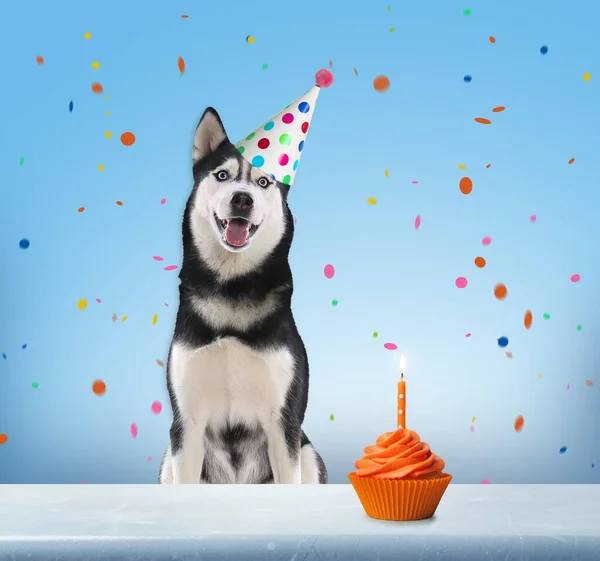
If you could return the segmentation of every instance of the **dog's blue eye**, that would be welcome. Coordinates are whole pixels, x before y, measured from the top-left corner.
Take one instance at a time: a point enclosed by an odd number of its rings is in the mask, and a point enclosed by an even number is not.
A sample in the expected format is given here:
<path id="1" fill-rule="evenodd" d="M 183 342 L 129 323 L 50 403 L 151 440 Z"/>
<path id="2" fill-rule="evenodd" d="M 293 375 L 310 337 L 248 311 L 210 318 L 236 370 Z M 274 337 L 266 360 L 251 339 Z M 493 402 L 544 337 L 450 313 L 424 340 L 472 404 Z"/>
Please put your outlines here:
<path id="1" fill-rule="evenodd" d="M 216 179 L 219 181 L 224 181 L 228 179 L 229 177 L 228 171 L 222 170 L 215 174 Z"/>
<path id="2" fill-rule="evenodd" d="M 270 184 L 270 183 L 266 178 L 262 177 L 258 179 L 258 185 L 264 188 L 268 187 Z"/>

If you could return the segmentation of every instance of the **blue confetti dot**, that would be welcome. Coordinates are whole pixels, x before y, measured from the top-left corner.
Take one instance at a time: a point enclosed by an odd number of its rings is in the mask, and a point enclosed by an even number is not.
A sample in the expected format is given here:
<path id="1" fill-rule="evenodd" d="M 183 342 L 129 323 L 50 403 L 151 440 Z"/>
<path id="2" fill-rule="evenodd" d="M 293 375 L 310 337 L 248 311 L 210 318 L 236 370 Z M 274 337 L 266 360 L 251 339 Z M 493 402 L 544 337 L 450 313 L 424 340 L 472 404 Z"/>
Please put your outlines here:
<path id="1" fill-rule="evenodd" d="M 302 152 L 304 147 L 304 140 L 303 140 L 299 143 L 298 148 L 299 152 Z"/>
<path id="2" fill-rule="evenodd" d="M 509 341 L 508 338 L 503 336 L 498 339 L 498 345 L 500 348 L 504 348 L 508 345 Z"/>
<path id="3" fill-rule="evenodd" d="M 3 353 L 2 356 L 5 361 L 7 358 L 7 357 L 6 353 Z"/>
<path id="4" fill-rule="evenodd" d="M 275 175 L 271 174 L 270 173 L 270 177 L 274 180 L 276 180 L 276 179 Z"/>
<path id="5" fill-rule="evenodd" d="M 293 165 L 293 170 L 296 171 L 298 166 L 299 162 L 300 161 L 296 160 Z"/>
<path id="6" fill-rule="evenodd" d="M 22 347 L 22 349 L 26 349 L 27 348 L 27 344 L 23 344 Z"/>
<path id="7" fill-rule="evenodd" d="M 471 82 L 472 78 L 470 75 L 465 75 L 463 79 L 464 81 L 464 82 L 468 83 Z"/>
<path id="8" fill-rule="evenodd" d="M 548 51 L 548 47 L 546 46 L 542 46 L 540 49 L 540 53 L 543 55 L 545 55 Z"/>
<path id="9" fill-rule="evenodd" d="M 24 250 L 30 247 L 30 241 L 27 239 L 21 239 L 19 243 L 19 247 Z"/>
<path id="10" fill-rule="evenodd" d="M 72 112 L 73 111 L 73 107 L 74 107 L 73 101 L 70 101 L 69 106 L 69 112 Z"/>
<path id="11" fill-rule="evenodd" d="M 310 110 L 310 106 L 307 102 L 303 101 L 298 106 L 298 110 L 302 113 L 308 113 Z"/>
<path id="12" fill-rule="evenodd" d="M 595 464 L 593 463 L 592 462 L 591 467 L 594 468 Z"/>
<path id="13" fill-rule="evenodd" d="M 564 446 L 560 448 L 559 453 L 563 454 L 567 451 L 567 447 L 565 446 Z"/>
<path id="14" fill-rule="evenodd" d="M 265 131 L 267 131 L 272 130 L 274 126 L 274 122 L 270 121 L 272 122 L 269 122 L 263 127 Z"/>
<path id="15" fill-rule="evenodd" d="M 264 165 L 265 161 L 263 157 L 259 155 L 255 156 L 254 156 L 251 163 L 252 163 L 252 165 L 258 168 L 262 167 Z"/>

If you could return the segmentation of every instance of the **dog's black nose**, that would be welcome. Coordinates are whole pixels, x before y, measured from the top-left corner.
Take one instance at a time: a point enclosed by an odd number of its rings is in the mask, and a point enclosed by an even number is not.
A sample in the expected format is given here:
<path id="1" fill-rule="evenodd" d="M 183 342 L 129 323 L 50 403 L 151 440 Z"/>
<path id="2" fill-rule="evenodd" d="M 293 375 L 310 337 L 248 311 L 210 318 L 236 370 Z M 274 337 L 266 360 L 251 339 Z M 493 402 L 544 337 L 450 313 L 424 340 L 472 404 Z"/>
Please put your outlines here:
<path id="1" fill-rule="evenodd" d="M 231 206 L 239 210 L 247 210 L 251 208 L 254 202 L 252 197 L 248 194 L 244 192 L 235 192 L 231 200 Z"/>

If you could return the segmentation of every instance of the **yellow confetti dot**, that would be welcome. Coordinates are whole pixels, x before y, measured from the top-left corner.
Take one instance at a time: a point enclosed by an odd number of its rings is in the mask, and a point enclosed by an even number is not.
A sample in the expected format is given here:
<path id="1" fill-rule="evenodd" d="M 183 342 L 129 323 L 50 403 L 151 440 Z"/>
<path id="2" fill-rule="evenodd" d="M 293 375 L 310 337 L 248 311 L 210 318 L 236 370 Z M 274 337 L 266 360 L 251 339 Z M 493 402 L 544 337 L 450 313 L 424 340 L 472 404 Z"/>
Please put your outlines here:
<path id="1" fill-rule="evenodd" d="M 254 44 L 255 40 L 254 36 L 248 35 L 246 38 L 247 43 L 250 44 Z"/>
<path id="2" fill-rule="evenodd" d="M 100 63 L 97 61 L 93 61 L 91 64 L 92 68 L 95 69 L 101 68 L 100 67 Z"/>
<path id="3" fill-rule="evenodd" d="M 108 139 L 112 138 L 112 133 L 110 131 L 106 131 L 105 134 L 106 138 Z"/>
<path id="4" fill-rule="evenodd" d="M 389 177 L 389 173 L 388 169 L 385 169 L 384 174 L 387 179 Z"/>
<path id="5" fill-rule="evenodd" d="M 108 100 L 109 98 L 108 94 L 107 96 L 106 94 L 105 99 Z"/>
<path id="6" fill-rule="evenodd" d="M 583 77 L 584 81 L 589 81 L 591 78 L 591 74 L 589 73 L 584 73 Z"/>
<path id="7" fill-rule="evenodd" d="M 105 170 L 104 169 L 104 165 L 100 164 L 98 166 L 98 170 L 101 171 Z"/>
<path id="8" fill-rule="evenodd" d="M 106 114 L 106 115 L 110 115 L 111 113 L 111 111 L 107 111 Z"/>
<path id="9" fill-rule="evenodd" d="M 153 318 L 152 319 L 152 325 L 156 325 L 157 323 L 158 318 L 158 314 L 154 314 Z"/>
<path id="10" fill-rule="evenodd" d="M 87 305 L 87 301 L 84 299 L 82 299 L 77 302 L 78 309 L 82 310 L 86 309 Z"/>
<path id="11" fill-rule="evenodd" d="M 88 40 L 90 39 L 92 35 L 91 32 L 87 31 L 84 34 L 84 39 Z"/>
<path id="12" fill-rule="evenodd" d="M 471 422 L 474 423 L 476 418 L 477 417 L 473 417 Z"/>
<path id="13" fill-rule="evenodd" d="M 466 170 L 467 168 L 468 167 L 464 164 L 460 164 L 459 163 L 458 168 L 462 170 Z"/>
<path id="14" fill-rule="evenodd" d="M 368 198 L 367 201 L 367 203 L 371 205 L 375 205 L 377 203 L 377 199 L 373 198 Z"/>
<path id="15" fill-rule="evenodd" d="M 125 316 L 127 315 L 123 316 L 122 321 L 121 319 L 122 323 L 126 323 L 124 322 L 127 320 L 127 316 Z"/>
<path id="16" fill-rule="evenodd" d="M 538 378 L 542 378 L 542 373 L 538 373 Z"/>

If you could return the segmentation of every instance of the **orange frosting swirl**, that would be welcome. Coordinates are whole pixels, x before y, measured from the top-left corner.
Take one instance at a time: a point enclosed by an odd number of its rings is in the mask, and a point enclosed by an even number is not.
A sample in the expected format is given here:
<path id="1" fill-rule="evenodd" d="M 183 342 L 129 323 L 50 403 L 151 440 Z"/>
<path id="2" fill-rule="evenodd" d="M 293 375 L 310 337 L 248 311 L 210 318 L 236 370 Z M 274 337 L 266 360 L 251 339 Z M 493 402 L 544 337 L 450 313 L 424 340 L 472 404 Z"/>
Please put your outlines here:
<path id="1" fill-rule="evenodd" d="M 405 429 L 399 429 L 393 432 L 386 433 L 378 437 L 376 444 L 365 448 L 365 455 L 355 462 L 356 476 L 366 476 L 378 478 L 413 478 L 434 473 L 441 473 L 445 465 L 444 460 L 431 452 L 428 444 L 421 441 L 419 436 L 416 432 Z"/>

